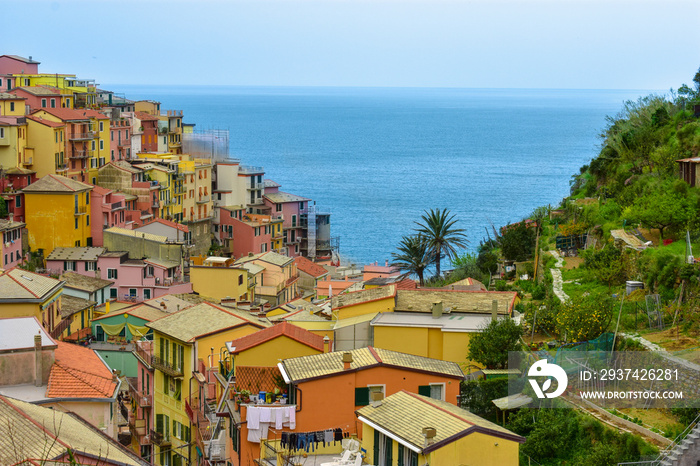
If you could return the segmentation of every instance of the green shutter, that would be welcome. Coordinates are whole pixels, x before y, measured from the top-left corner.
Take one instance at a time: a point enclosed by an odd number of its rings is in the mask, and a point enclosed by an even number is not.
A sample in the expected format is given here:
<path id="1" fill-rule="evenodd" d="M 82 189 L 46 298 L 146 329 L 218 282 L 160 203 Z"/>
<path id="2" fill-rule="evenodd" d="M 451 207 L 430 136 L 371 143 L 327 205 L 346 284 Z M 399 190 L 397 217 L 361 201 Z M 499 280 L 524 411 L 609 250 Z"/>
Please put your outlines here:
<path id="1" fill-rule="evenodd" d="M 156 432 L 161 433 L 161 435 L 164 431 L 163 428 L 163 415 L 161 414 L 157 414 L 156 417 Z"/>
<path id="2" fill-rule="evenodd" d="M 398 452 L 397 465 L 400 466 L 404 466 L 404 447 L 403 445 L 399 443 L 398 446 Z"/>
<path id="3" fill-rule="evenodd" d="M 356 387 L 355 390 L 355 406 L 364 406 L 369 405 L 369 387 Z"/>
<path id="4" fill-rule="evenodd" d="M 380 459 L 379 458 L 379 444 L 380 436 L 379 431 L 375 430 L 374 431 L 374 436 L 373 457 L 373 463 L 375 464 L 379 464 Z"/>
<path id="5" fill-rule="evenodd" d="M 423 396 L 430 397 L 431 393 L 431 389 L 429 385 L 425 385 L 427 386 L 419 386 L 418 389 L 418 394 Z"/>
<path id="6" fill-rule="evenodd" d="M 393 442 L 391 438 L 387 437 L 386 436 L 385 443 L 386 441 L 385 458 L 386 459 L 385 464 L 387 466 L 392 466 L 393 456 Z"/>

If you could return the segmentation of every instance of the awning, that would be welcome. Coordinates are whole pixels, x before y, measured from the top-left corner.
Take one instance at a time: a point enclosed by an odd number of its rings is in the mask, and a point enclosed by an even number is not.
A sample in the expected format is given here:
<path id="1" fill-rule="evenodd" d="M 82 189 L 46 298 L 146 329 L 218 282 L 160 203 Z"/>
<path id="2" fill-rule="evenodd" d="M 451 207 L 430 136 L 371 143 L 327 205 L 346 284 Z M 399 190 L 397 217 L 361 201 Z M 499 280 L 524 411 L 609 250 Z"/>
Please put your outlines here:
<path id="1" fill-rule="evenodd" d="M 515 409 L 526 405 L 534 401 L 528 396 L 521 393 L 519 394 L 512 395 L 494 400 L 491 401 L 502 411 Z"/>

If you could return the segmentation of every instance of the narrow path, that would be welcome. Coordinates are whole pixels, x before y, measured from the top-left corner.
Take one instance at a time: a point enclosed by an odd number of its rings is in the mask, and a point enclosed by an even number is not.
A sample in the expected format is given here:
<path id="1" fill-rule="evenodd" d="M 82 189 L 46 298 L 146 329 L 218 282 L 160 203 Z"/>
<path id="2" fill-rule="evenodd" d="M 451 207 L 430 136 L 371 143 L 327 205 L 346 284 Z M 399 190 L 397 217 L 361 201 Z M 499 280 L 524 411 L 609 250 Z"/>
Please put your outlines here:
<path id="1" fill-rule="evenodd" d="M 553 279 L 553 290 L 554 294 L 558 297 L 561 302 L 565 302 L 569 300 L 569 296 L 563 291 L 563 285 L 562 276 L 560 268 L 563 267 L 563 259 L 561 258 L 556 250 L 551 250 L 547 252 L 549 252 L 556 260 L 555 268 L 550 269 Z"/>

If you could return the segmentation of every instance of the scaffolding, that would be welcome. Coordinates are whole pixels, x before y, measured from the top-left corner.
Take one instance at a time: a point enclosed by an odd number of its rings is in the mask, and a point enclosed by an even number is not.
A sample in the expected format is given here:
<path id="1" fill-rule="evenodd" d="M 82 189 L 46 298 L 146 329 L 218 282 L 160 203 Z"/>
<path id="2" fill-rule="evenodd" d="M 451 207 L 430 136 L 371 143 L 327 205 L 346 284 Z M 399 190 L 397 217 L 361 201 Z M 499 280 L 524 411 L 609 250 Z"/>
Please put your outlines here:
<path id="1" fill-rule="evenodd" d="M 209 130 L 196 130 L 191 133 L 182 133 L 182 142 L 183 152 L 191 155 L 195 157 L 206 158 L 216 161 L 222 161 L 229 158 L 229 130 L 207 129 Z"/>

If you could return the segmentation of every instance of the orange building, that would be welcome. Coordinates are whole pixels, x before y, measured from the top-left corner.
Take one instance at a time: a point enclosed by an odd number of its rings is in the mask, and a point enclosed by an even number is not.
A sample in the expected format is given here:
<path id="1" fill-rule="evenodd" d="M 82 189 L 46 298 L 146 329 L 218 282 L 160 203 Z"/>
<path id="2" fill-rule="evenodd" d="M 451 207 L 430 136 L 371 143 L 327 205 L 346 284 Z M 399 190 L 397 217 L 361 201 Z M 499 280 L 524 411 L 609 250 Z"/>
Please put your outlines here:
<path id="1" fill-rule="evenodd" d="M 260 445 L 255 439 L 264 438 L 273 442 L 280 440 L 282 432 L 306 433 L 340 428 L 346 435 L 362 437 L 362 430 L 356 421 L 355 410 L 402 390 L 416 392 L 456 405 L 463 374 L 458 364 L 370 347 L 345 352 L 332 352 L 287 359 L 278 364 L 284 382 L 288 384 L 289 405 L 295 406 L 295 422 L 283 425 L 282 429 L 275 429 L 273 425 L 262 432 L 250 432 L 247 416 L 249 410 L 253 405 L 241 403 L 239 412 L 234 417 L 236 445 L 229 443 L 226 455 L 236 465 L 247 465 L 259 457 Z M 286 405 L 256 405 L 260 407 L 281 410 Z"/>

